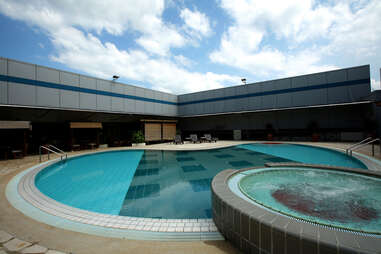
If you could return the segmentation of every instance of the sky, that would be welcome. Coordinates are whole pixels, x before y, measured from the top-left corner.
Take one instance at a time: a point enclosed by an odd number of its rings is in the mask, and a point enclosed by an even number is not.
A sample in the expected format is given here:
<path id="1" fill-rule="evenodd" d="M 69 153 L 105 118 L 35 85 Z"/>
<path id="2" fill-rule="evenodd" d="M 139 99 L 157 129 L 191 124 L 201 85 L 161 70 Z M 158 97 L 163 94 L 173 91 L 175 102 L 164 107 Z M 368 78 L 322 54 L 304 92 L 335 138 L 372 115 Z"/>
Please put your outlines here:
<path id="1" fill-rule="evenodd" d="M 0 0 L 0 56 L 111 80 L 113 75 L 120 75 L 119 82 L 177 94 L 181 94 L 243 84 L 240 78 L 245 78 L 250 83 L 361 65 L 370 64 L 372 90 L 380 89 L 381 47 L 381 0 L 375 0 L 220 0 L 196 1 L 174 0 L 109 0 Z"/>

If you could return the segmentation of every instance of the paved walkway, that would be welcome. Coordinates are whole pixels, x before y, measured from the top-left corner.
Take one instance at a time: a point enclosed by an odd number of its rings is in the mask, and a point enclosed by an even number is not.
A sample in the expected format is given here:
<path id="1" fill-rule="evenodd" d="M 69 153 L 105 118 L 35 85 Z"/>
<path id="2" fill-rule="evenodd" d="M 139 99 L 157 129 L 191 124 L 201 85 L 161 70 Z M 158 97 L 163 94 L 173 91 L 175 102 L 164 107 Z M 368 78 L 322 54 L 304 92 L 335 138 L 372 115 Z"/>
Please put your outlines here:
<path id="1" fill-rule="evenodd" d="M 53 227 L 39 222 L 23 215 L 22 213 L 11 206 L 5 196 L 5 189 L 8 182 L 18 173 L 39 163 L 39 156 L 28 156 L 22 159 L 0 161 L 0 254 L 11 253 L 46 253 L 50 254 L 71 253 L 148 253 L 240 253 L 228 241 L 205 241 L 183 242 L 147 241 L 143 241 L 102 237 L 75 232 Z M 249 142 L 222 141 L 215 143 L 189 144 L 178 145 L 168 144 L 161 144 L 146 146 L 145 149 L 159 149 L 182 150 L 207 149 L 235 145 Z M 347 148 L 350 144 L 338 143 L 313 143 L 313 145 L 343 149 Z M 359 152 L 369 155 L 372 153 L 370 145 Z M 95 151 L 86 150 L 88 151 L 72 152 L 68 155 Z M 379 147 L 376 150 L 378 160 L 381 159 Z M 122 148 L 109 148 L 107 149 L 96 149 L 96 151 L 120 149 Z M 134 149 L 130 147 L 125 149 Z M 302 144 L 309 144 L 305 142 Z"/>

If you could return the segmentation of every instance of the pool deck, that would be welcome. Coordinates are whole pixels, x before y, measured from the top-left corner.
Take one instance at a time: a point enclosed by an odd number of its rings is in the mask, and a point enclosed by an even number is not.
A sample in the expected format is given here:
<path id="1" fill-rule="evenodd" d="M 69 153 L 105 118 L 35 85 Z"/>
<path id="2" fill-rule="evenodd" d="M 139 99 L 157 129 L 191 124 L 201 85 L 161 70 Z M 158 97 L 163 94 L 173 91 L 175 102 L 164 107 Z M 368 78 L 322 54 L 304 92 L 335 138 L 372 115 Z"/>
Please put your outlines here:
<path id="1" fill-rule="evenodd" d="M 41 248 L 34 252 L 32 247 L 30 253 L 47 253 L 49 254 L 58 253 L 130 253 L 134 252 L 139 253 L 241 253 L 227 241 L 150 241 L 110 238 L 75 232 L 51 226 L 32 219 L 24 215 L 10 204 L 5 195 L 5 190 L 8 183 L 15 175 L 33 166 L 39 164 L 39 156 L 28 156 L 22 159 L 0 161 L 0 254 L 9 253 L 14 250 L 12 253 L 21 253 L 22 250 L 26 251 L 25 247 L 33 245 L 35 249 Z M 140 147 L 123 147 L 88 150 L 67 153 L 69 156 L 79 154 L 98 151 L 128 149 L 153 149 L 176 150 L 193 150 L 218 148 L 253 142 L 254 141 L 219 141 L 215 143 L 187 144 L 178 145 L 170 144 L 159 144 Z M 312 145 L 338 149 L 344 149 L 350 146 L 350 143 L 289 142 L 293 143 L 308 144 Z M 356 152 L 370 156 L 371 154 L 371 146 L 368 146 Z M 375 151 L 376 156 L 372 158 L 381 159 L 379 146 L 377 146 Z M 375 170 L 381 170 L 374 165 L 370 165 Z M 15 237 L 12 241 L 7 233 Z M 26 243 L 18 242 L 16 239 L 28 242 Z M 51 159 L 56 157 L 51 156 Z M 60 252 L 52 251 L 56 250 Z"/>

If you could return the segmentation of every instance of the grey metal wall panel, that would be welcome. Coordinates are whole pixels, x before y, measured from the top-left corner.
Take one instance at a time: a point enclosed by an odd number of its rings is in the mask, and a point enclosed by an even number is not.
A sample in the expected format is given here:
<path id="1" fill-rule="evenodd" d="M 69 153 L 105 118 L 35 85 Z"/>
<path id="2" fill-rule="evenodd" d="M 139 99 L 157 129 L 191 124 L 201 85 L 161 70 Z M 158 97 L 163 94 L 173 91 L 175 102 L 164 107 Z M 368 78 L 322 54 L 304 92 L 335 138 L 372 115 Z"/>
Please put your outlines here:
<path id="1" fill-rule="evenodd" d="M 355 80 L 362 79 L 366 79 L 370 77 L 370 69 L 368 65 L 367 66 L 363 66 L 351 68 L 347 70 L 347 76 L 348 80 Z"/>
<path id="2" fill-rule="evenodd" d="M 132 113 L 130 112 L 135 112 L 135 101 L 137 100 L 129 99 L 125 99 L 124 102 L 124 108 L 125 112 Z M 134 96 L 136 95 L 135 88 L 134 86 L 126 85 L 124 87 L 124 93 L 125 95 Z"/>
<path id="3" fill-rule="evenodd" d="M 177 106 L 173 105 L 169 105 L 168 111 L 170 116 L 177 116 Z"/>
<path id="4" fill-rule="evenodd" d="M 203 105 L 203 110 L 204 114 L 209 114 L 215 112 L 213 106 L 212 102 L 205 102 L 207 103 L 202 103 Z"/>
<path id="5" fill-rule="evenodd" d="M 112 111 L 121 112 L 125 111 L 124 110 L 124 99 L 119 97 L 112 97 Z M 113 93 L 120 94 L 124 94 L 125 91 L 124 86 L 124 85 L 117 83 L 112 83 L 111 85 L 111 89 Z"/>
<path id="6" fill-rule="evenodd" d="M 363 84 L 359 85 L 355 85 L 349 86 L 347 88 L 350 101 L 358 101 L 365 100 L 367 96 L 370 96 L 371 92 L 370 85 L 368 84 Z"/>
<path id="7" fill-rule="evenodd" d="M 194 110 L 194 114 L 203 114 L 203 105 L 202 103 L 198 103 L 196 104 L 192 104 L 195 105 L 192 110 Z"/>
<path id="8" fill-rule="evenodd" d="M 236 102 L 234 106 L 234 110 L 237 111 L 246 111 L 248 107 L 248 101 L 249 99 L 247 97 L 245 98 L 236 99 Z M 243 95 L 247 95 L 248 91 L 248 89 L 247 85 L 242 85 L 240 86 L 236 86 L 235 88 L 235 92 L 236 96 Z"/>
<path id="9" fill-rule="evenodd" d="M 231 100 L 223 100 L 223 111 L 226 112 L 232 112 L 234 107 L 234 101 L 230 99 Z"/>
<path id="10" fill-rule="evenodd" d="M 60 90 L 51 88 L 39 87 L 37 87 L 37 95 L 36 93 L 37 102 L 36 102 L 38 106 L 56 107 L 60 107 Z M 52 69 L 39 66 L 37 66 L 36 69 L 36 79 L 40 81 L 55 83 L 60 83 L 60 76 L 59 71 Z"/>
<path id="11" fill-rule="evenodd" d="M 183 105 L 179 107 L 179 114 L 183 116 L 189 115 L 190 114 L 189 111 L 189 105 Z"/>
<path id="12" fill-rule="evenodd" d="M 220 100 L 213 102 L 213 104 L 214 112 L 218 113 L 222 113 L 224 110 L 224 101 Z M 217 90 L 213 90 L 212 94 L 214 98 L 219 98 L 224 97 L 224 93 L 223 89 L 215 89 Z"/>
<path id="13" fill-rule="evenodd" d="M 79 92 L 79 99 L 80 103 L 79 105 L 81 109 L 87 109 L 96 110 L 96 95 L 84 93 Z"/>
<path id="14" fill-rule="evenodd" d="M 135 112 L 138 113 L 144 113 L 144 102 L 140 101 L 137 100 L 135 103 Z"/>
<path id="15" fill-rule="evenodd" d="M 50 107 L 48 106 L 55 107 L 60 107 L 60 90 L 51 88 L 37 87 L 37 100 L 36 104 L 39 106 L 43 106 Z"/>
<path id="16" fill-rule="evenodd" d="M 325 73 L 316 73 L 318 74 L 307 75 L 306 78 L 306 82 L 305 86 L 310 86 L 319 85 L 327 83 L 327 78 Z"/>
<path id="17" fill-rule="evenodd" d="M 147 114 L 154 114 L 154 103 L 150 102 L 144 102 L 144 113 Z"/>
<path id="18" fill-rule="evenodd" d="M 3 104 L 8 104 L 8 83 L 6 82 L 1 81 L 0 84 L 0 103 Z M 7 75 L 7 60 L 2 58 L 0 58 L 0 75 Z"/>
<path id="19" fill-rule="evenodd" d="M 8 61 L 8 75 L 16 77 L 35 80 L 36 76 L 36 65 L 18 62 L 19 61 L 9 60 Z"/>
<path id="20" fill-rule="evenodd" d="M 79 107 L 79 92 L 61 90 L 61 98 L 60 103 L 61 101 L 61 107 L 66 108 L 78 109 Z M 60 73 L 60 82 L 61 84 L 70 86 L 79 87 L 79 76 L 80 75 L 62 71 Z"/>
<path id="21" fill-rule="evenodd" d="M 279 108 L 284 108 L 291 107 L 292 105 L 292 95 L 290 94 L 279 94 L 281 95 L 277 95 L 276 102 L 277 103 L 276 107 Z"/>
<path id="22" fill-rule="evenodd" d="M 43 82 L 59 83 L 60 81 L 60 75 L 58 70 L 56 70 L 44 67 L 38 66 L 36 68 L 36 80 L 45 81 Z"/>
<path id="23" fill-rule="evenodd" d="M 97 78 L 96 83 L 97 90 L 110 92 L 112 91 L 111 87 L 113 83 L 110 81 L 102 80 L 98 79 Z"/>
<path id="24" fill-rule="evenodd" d="M 261 108 L 263 109 L 267 109 L 276 108 L 276 95 L 266 95 L 261 97 Z M 274 81 L 270 81 L 266 82 L 263 82 L 262 88 L 262 92 L 272 91 L 276 90 L 275 84 Z"/>
<path id="25" fill-rule="evenodd" d="M 100 95 L 97 94 L 96 96 L 96 100 L 97 110 L 104 111 L 111 111 L 112 109 L 111 103 L 112 104 L 110 96 Z M 97 90 L 109 92 L 111 92 L 111 81 L 97 80 L 96 84 L 97 86 Z"/>
<path id="26" fill-rule="evenodd" d="M 61 107 L 65 108 L 69 108 L 78 109 L 79 107 L 79 92 L 68 91 L 62 90 L 61 93 Z"/>
<path id="27" fill-rule="evenodd" d="M 276 95 L 276 107 L 280 108 L 291 107 L 292 105 L 292 97 L 290 93 L 286 93 L 284 94 L 280 94 Z M 274 81 L 275 88 L 276 90 L 287 89 L 291 88 L 291 79 L 280 79 L 282 80 L 278 80 Z"/>
<path id="28" fill-rule="evenodd" d="M 158 115 L 163 114 L 163 107 L 162 105 L 164 104 L 158 103 L 154 103 L 154 114 Z M 153 99 L 159 100 L 163 100 L 164 96 L 164 93 L 159 92 L 155 92 L 154 96 L 156 97 Z"/>
<path id="29" fill-rule="evenodd" d="M 306 86 L 307 84 L 307 77 L 305 76 L 298 76 L 300 77 L 295 77 L 291 78 L 291 87 L 295 88 L 302 87 Z"/>
<path id="30" fill-rule="evenodd" d="M 347 88 L 345 87 L 335 87 L 333 88 L 328 88 L 328 102 L 329 104 L 342 103 L 349 102 L 349 93 Z"/>
<path id="31" fill-rule="evenodd" d="M 79 87 L 79 76 L 78 74 L 68 73 L 70 72 L 65 72 L 61 71 L 60 74 L 60 80 L 61 84 L 66 85 Z"/>
<path id="32" fill-rule="evenodd" d="M 224 96 L 226 97 L 230 96 L 234 96 L 236 95 L 236 91 L 235 87 L 229 87 L 222 89 L 224 92 Z"/>
<path id="33" fill-rule="evenodd" d="M 253 97 L 249 97 L 248 100 L 248 110 L 257 110 L 261 108 L 262 100 L 261 96 L 257 96 Z M 248 85 L 248 93 L 251 94 L 256 94 L 262 91 L 262 83 L 258 83 L 254 84 Z"/>
<path id="34" fill-rule="evenodd" d="M 96 89 L 96 79 L 94 78 L 89 77 L 81 75 L 80 76 L 80 87 L 91 89 Z"/>
<path id="35" fill-rule="evenodd" d="M 174 112 L 176 112 L 173 105 L 166 104 L 162 104 L 162 113 L 163 115 L 172 116 L 174 115 Z M 172 95 L 167 93 L 162 93 L 162 99 L 166 101 L 173 101 L 174 99 Z"/>
<path id="36" fill-rule="evenodd" d="M 96 108 L 96 95 L 94 94 L 84 93 L 80 92 L 79 94 L 79 98 L 80 104 L 79 104 L 81 109 L 90 109 L 95 110 Z M 90 89 L 96 89 L 96 79 L 81 75 L 80 76 L 80 87 L 82 87 Z"/>
<path id="37" fill-rule="evenodd" d="M 0 75 L 7 75 L 7 60 L 2 58 L 0 58 Z"/>
<path id="38" fill-rule="evenodd" d="M 112 109 L 111 102 L 111 98 L 110 96 L 98 95 L 96 97 L 96 109 L 100 111 L 111 111 Z"/>
<path id="39" fill-rule="evenodd" d="M 344 70 L 331 71 L 326 73 L 327 81 L 328 83 L 332 83 L 341 82 L 347 81 L 347 70 L 344 69 Z"/>
<path id="40" fill-rule="evenodd" d="M 292 93 L 292 106 L 297 107 L 309 105 L 310 101 L 310 98 L 307 97 L 308 92 L 306 91 L 298 91 L 300 92 L 296 92 Z"/>
<path id="41" fill-rule="evenodd" d="M 0 103 L 3 104 L 8 104 L 8 86 L 7 82 L 0 81 Z"/>
<path id="42" fill-rule="evenodd" d="M 8 82 L 9 102 L 9 104 L 24 105 L 28 105 L 35 106 L 36 104 L 36 88 L 35 86 L 19 84 L 17 83 Z"/>
<path id="43" fill-rule="evenodd" d="M 274 95 L 264 95 L 266 96 L 262 96 L 261 99 L 262 100 L 261 107 L 263 109 L 271 109 L 276 108 L 277 102 L 276 97 L 278 96 Z"/>
<path id="44" fill-rule="evenodd" d="M 169 94 L 168 93 L 169 98 L 169 102 L 170 101 L 177 103 L 178 101 L 178 96 L 177 95 Z"/>
<path id="45" fill-rule="evenodd" d="M 147 114 L 154 114 L 155 110 L 154 109 L 154 103 L 150 102 L 144 102 L 144 112 Z M 148 89 L 144 89 L 144 95 L 143 97 L 151 99 L 154 99 L 154 93 L 153 91 Z"/>

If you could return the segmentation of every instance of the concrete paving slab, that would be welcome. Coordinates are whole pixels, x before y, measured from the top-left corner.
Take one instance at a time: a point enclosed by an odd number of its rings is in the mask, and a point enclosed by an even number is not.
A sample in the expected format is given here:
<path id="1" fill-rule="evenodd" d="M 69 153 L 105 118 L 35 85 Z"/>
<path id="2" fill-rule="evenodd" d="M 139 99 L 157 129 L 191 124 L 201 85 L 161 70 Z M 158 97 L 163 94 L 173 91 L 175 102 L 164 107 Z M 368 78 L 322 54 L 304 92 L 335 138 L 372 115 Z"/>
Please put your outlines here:
<path id="1" fill-rule="evenodd" d="M 22 250 L 27 247 L 31 246 L 33 244 L 16 238 L 13 239 L 3 245 L 5 250 L 7 251 L 14 252 L 18 252 Z"/>
<path id="2" fill-rule="evenodd" d="M 54 250 L 49 250 L 45 253 L 48 254 L 66 254 L 66 253 Z"/>
<path id="3" fill-rule="evenodd" d="M 45 247 L 40 245 L 38 245 L 37 244 L 26 248 L 21 251 L 22 254 L 44 254 L 49 250 Z"/>
<path id="4" fill-rule="evenodd" d="M 13 236 L 8 233 L 4 231 L 0 230 L 0 244 L 1 244 L 5 243 L 14 238 Z"/>

